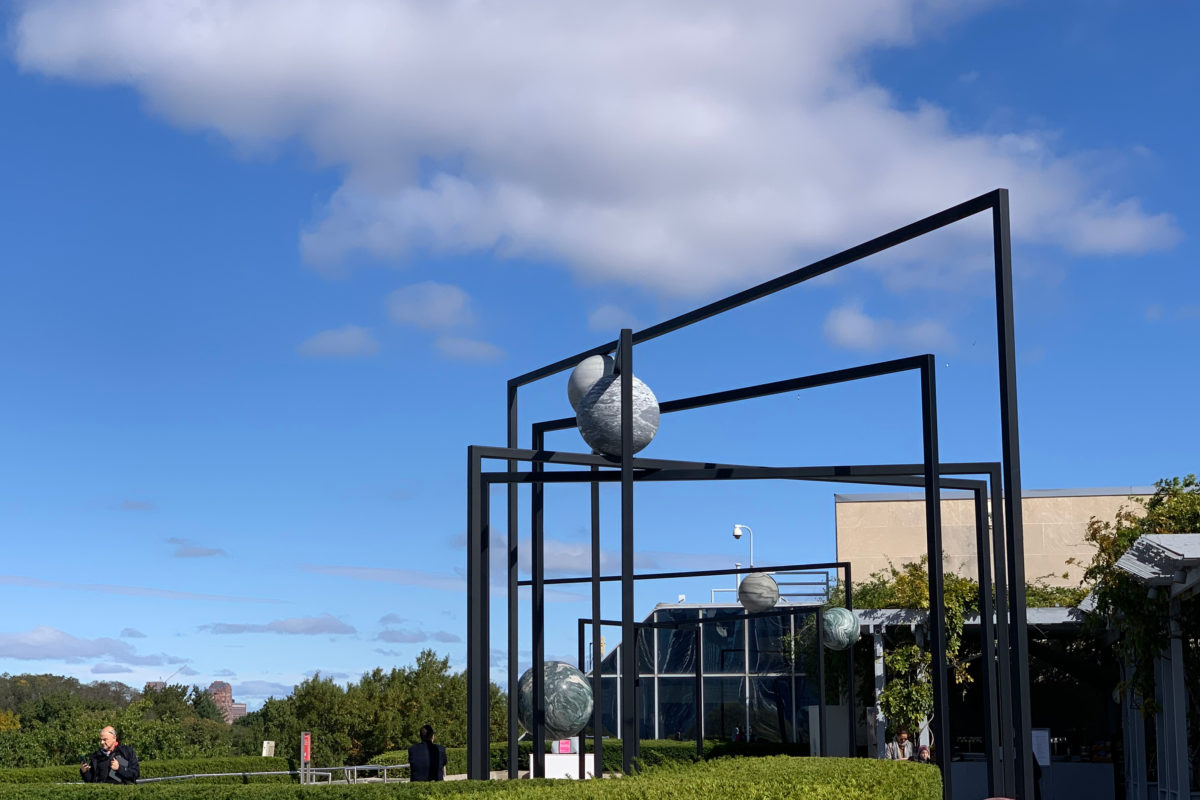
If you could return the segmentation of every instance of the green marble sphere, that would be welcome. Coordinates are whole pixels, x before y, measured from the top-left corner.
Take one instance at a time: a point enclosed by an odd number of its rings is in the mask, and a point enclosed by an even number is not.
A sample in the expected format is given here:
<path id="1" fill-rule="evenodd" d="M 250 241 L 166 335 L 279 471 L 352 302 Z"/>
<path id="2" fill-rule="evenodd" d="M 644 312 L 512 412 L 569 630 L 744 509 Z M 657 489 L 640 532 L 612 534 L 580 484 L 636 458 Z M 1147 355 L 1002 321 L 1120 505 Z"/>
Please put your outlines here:
<path id="1" fill-rule="evenodd" d="M 851 646 L 857 639 L 859 635 L 859 627 L 856 617 L 853 612 L 843 607 L 832 607 L 823 612 L 823 639 L 825 647 L 834 650 L 844 650 Z"/>
<path id="2" fill-rule="evenodd" d="M 545 736 L 547 740 L 567 739 L 576 735 L 590 722 L 593 708 L 593 693 L 590 683 L 582 672 L 569 664 L 558 661 L 546 661 L 544 665 L 545 715 Z M 533 668 L 531 667 L 518 680 L 518 718 L 524 728 L 532 732 L 533 716 Z"/>

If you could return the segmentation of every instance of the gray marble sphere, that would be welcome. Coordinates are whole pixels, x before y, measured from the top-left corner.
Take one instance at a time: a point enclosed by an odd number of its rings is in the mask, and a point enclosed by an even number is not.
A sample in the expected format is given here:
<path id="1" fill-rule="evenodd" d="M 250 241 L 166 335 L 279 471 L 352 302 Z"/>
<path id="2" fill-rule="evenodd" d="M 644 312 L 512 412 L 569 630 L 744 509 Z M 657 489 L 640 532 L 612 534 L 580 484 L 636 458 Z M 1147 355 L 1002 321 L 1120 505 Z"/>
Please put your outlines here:
<path id="1" fill-rule="evenodd" d="M 597 380 L 582 398 L 576 415 L 578 428 L 584 440 L 594 451 L 611 456 L 621 456 L 621 394 L 622 376 L 608 375 Z M 633 453 L 640 451 L 652 441 L 658 430 L 660 415 L 658 402 L 651 390 L 638 378 L 632 377 L 633 414 Z"/>
<path id="2" fill-rule="evenodd" d="M 854 613 L 843 607 L 832 607 L 823 612 L 823 629 L 822 636 L 825 647 L 834 650 L 844 650 L 851 646 L 859 637 L 859 626 Z"/>
<path id="3" fill-rule="evenodd" d="M 559 661 L 545 661 L 544 665 L 545 719 L 545 735 L 548 740 L 566 739 L 577 735 L 590 721 L 593 708 L 593 695 L 590 683 L 582 672 L 569 664 Z M 518 680 L 518 718 L 524 728 L 532 732 L 533 714 L 533 668 L 531 667 Z"/>
<path id="4" fill-rule="evenodd" d="M 578 413 L 580 402 L 583 397 L 598 380 L 613 375 L 615 361 L 612 357 L 605 355 L 596 355 L 583 359 L 573 370 L 568 380 L 567 388 L 569 401 L 574 411 Z"/>
<path id="5" fill-rule="evenodd" d="M 755 613 L 769 610 L 776 605 L 780 597 L 778 585 L 772 577 L 765 573 L 757 572 L 749 575 L 740 582 L 737 594 L 739 602 L 748 612 Z"/>

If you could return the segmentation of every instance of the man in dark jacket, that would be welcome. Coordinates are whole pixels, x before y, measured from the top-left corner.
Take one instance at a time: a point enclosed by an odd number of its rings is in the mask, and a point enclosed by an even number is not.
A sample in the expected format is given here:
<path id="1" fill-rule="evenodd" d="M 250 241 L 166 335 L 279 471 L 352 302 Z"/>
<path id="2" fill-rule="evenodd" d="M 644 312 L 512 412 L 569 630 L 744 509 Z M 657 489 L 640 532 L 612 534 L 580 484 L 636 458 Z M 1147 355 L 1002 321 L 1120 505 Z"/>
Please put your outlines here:
<path id="1" fill-rule="evenodd" d="M 100 733 L 100 749 L 90 755 L 80 766 L 81 777 L 86 782 L 109 783 L 135 783 L 140 776 L 140 768 L 135 754 L 131 746 L 119 744 L 114 728 L 109 726 L 102 729 Z"/>
<path id="2" fill-rule="evenodd" d="M 429 781 L 444 781 L 444 771 L 447 762 L 445 748 L 434 743 L 434 732 L 431 726 L 426 723 L 419 731 L 421 741 L 408 749 L 410 772 L 410 781 L 414 782 Z"/>

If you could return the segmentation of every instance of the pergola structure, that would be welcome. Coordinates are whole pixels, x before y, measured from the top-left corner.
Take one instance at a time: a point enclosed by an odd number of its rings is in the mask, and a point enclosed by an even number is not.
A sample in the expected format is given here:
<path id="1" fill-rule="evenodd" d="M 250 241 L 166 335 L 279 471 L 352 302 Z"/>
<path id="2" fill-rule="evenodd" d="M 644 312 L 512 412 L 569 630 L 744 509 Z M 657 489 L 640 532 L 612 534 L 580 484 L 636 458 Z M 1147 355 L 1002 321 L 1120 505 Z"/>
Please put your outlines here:
<path id="1" fill-rule="evenodd" d="M 1187 800 L 1191 797 L 1188 740 L 1188 709 L 1182 633 L 1180 621 L 1181 601 L 1200 590 L 1200 534 L 1147 534 L 1139 537 L 1118 561 L 1117 566 L 1146 586 L 1148 592 L 1168 592 L 1168 620 L 1169 644 L 1155 662 L 1156 715 L 1155 725 L 1158 776 L 1156 797 L 1160 800 Z M 1145 730 L 1140 713 L 1141 700 L 1130 685 L 1122 699 L 1122 719 L 1125 741 L 1125 768 L 1128 798 L 1149 800 L 1147 775 Z"/>
<path id="2" fill-rule="evenodd" d="M 945 797 L 952 797 L 949 764 L 950 728 L 945 644 L 940 492 L 943 486 L 978 490 L 978 531 L 986 527 L 984 492 L 992 500 L 993 539 L 980 538 L 981 588 L 994 576 L 997 598 L 995 633 L 985 636 L 986 645 L 998 648 L 1000 658 L 988 661 L 989 766 L 989 789 L 1025 800 L 1033 798 L 1019 458 L 1012 297 L 1011 248 L 1007 189 L 997 189 L 862 244 L 635 333 L 627 329 L 611 341 L 511 379 L 507 387 L 507 447 L 468 446 L 467 492 L 468 534 L 468 778 L 485 779 L 489 776 L 490 546 L 490 486 L 507 485 L 508 599 L 508 686 L 514 691 L 518 681 L 518 488 L 530 485 L 533 665 L 544 663 L 544 557 L 543 506 L 547 485 L 582 482 L 591 485 L 591 575 L 566 580 L 591 583 L 593 626 L 601 626 L 600 587 L 603 581 L 620 581 L 622 643 L 633 643 L 638 622 L 634 607 L 635 572 L 634 487 L 639 483 L 666 481 L 752 480 L 797 480 L 923 487 L 925 498 L 930 607 L 929 641 L 933 663 L 934 732 Z M 873 465 L 765 466 L 639 458 L 633 455 L 632 380 L 621 380 L 621 456 L 544 450 L 545 433 L 577 427 L 575 417 L 533 423 L 529 448 L 520 447 L 518 397 L 520 388 L 573 368 L 585 357 L 614 353 L 616 374 L 633 376 L 634 346 L 675 331 L 830 272 L 981 213 L 990 213 L 992 219 L 1001 455 L 999 463 L 941 464 L 938 453 L 935 357 L 926 354 L 661 402 L 663 414 L 905 372 L 915 373 L 921 402 L 922 456 L 918 463 Z M 600 574 L 599 483 L 620 483 L 621 567 L 618 575 Z M 636 672 L 636 647 L 622 647 L 620 694 L 623 771 L 632 772 L 638 754 Z M 544 747 L 544 681 L 542 669 L 533 669 L 532 774 L 541 775 Z M 509 772 L 516 777 L 518 735 L 515 702 L 509 702 Z M 505 461 L 502 470 L 483 471 L 484 460 Z M 593 664 L 601 661 L 599 637 L 593 637 Z M 990 592 L 982 600 L 987 621 L 991 620 Z M 599 708 L 600 678 L 594 670 L 593 688 Z M 546 471 L 547 464 L 584 468 Z M 987 481 L 961 479 L 960 475 L 987 476 Z"/>

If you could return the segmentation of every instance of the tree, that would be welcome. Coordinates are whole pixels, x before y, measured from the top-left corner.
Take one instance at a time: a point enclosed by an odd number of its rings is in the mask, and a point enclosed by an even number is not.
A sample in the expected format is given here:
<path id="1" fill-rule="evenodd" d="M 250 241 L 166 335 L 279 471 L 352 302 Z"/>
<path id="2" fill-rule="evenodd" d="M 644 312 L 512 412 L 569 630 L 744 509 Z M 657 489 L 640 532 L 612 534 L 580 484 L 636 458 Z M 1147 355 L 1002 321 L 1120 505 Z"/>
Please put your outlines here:
<path id="1" fill-rule="evenodd" d="M 172 684 L 160 687 L 147 686 L 142 699 L 146 704 L 146 714 L 152 719 L 168 721 L 178 721 L 193 715 L 188 700 L 189 689 L 185 684 Z"/>
<path id="2" fill-rule="evenodd" d="M 200 719 L 224 723 L 225 721 L 223 713 L 211 695 L 206 691 L 197 686 L 193 685 L 188 701 L 191 711 Z"/>
<path id="3" fill-rule="evenodd" d="M 1092 518 L 1086 537 L 1097 549 L 1085 572 L 1084 582 L 1091 586 L 1096 611 L 1104 626 L 1116 636 L 1118 653 L 1132 669 L 1121 688 L 1131 688 L 1141 696 L 1143 714 L 1152 714 L 1158 709 L 1154 701 L 1154 662 L 1169 644 L 1168 591 L 1151 592 L 1116 564 L 1138 537 L 1148 534 L 1200 533 L 1200 482 L 1193 473 L 1185 476 L 1159 480 L 1152 495 L 1146 499 L 1132 498 L 1135 505 L 1121 508 L 1112 522 Z M 1180 624 L 1186 674 L 1194 681 L 1200 673 L 1200 597 L 1194 596 L 1182 600 L 1176 624 Z M 1193 761 L 1200 767 L 1195 748 L 1200 742 L 1200 692 L 1188 692 L 1189 741 L 1193 744 Z"/>

